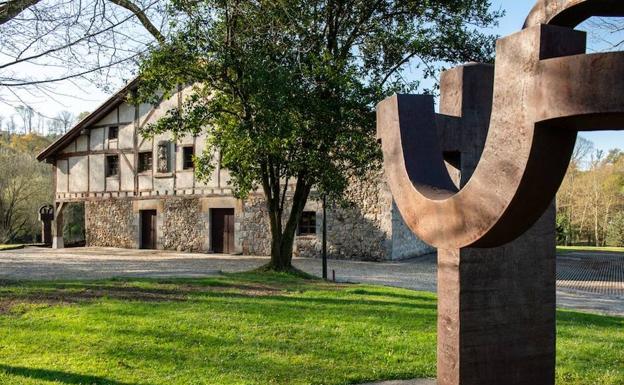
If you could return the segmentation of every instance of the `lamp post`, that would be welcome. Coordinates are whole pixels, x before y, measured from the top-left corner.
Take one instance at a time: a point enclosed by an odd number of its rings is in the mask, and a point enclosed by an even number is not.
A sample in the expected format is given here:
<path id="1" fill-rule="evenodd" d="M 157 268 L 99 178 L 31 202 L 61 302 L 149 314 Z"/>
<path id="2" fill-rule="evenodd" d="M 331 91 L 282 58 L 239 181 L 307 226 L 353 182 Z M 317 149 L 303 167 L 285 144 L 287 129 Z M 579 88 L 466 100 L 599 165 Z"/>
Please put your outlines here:
<path id="1" fill-rule="evenodd" d="M 328 277 L 327 274 L 327 226 L 326 203 L 326 196 L 327 195 L 323 194 L 323 202 L 322 200 L 323 208 L 323 213 L 322 236 L 322 276 L 325 281 Z"/>

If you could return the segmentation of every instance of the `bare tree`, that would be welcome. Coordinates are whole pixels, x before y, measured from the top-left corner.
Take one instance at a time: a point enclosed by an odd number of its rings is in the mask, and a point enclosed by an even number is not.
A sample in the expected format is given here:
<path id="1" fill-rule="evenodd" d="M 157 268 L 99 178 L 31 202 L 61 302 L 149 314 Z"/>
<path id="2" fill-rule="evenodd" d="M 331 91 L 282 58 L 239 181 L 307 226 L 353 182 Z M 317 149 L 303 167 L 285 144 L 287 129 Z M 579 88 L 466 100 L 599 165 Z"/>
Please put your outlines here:
<path id="1" fill-rule="evenodd" d="M 585 29 L 588 31 L 590 41 L 595 48 L 600 51 L 607 51 L 617 49 L 624 47 L 624 20 L 619 18 L 601 17 L 593 17 L 584 23 L 581 29 Z"/>
<path id="2" fill-rule="evenodd" d="M 79 81 L 86 81 L 109 92 L 117 88 L 123 81 L 134 77 L 139 58 L 152 46 L 164 42 L 168 24 L 167 11 L 169 0 L 106 0 L 56 1 L 12 0 L 0 3 L 0 99 L 6 103 L 28 105 L 24 99 L 32 94 L 54 100 L 60 94 L 55 83 L 64 82 L 80 87 Z"/>
<path id="3" fill-rule="evenodd" d="M 3 2 L 0 6 L 0 24 L 3 24 L 12 19 L 28 8 L 38 3 L 41 0 L 11 0 Z"/>
<path id="4" fill-rule="evenodd" d="M 59 121 L 62 128 L 62 134 L 65 134 L 69 129 L 75 121 L 75 115 L 72 113 L 68 111 L 61 111 L 56 115 L 55 120 Z"/>
<path id="5" fill-rule="evenodd" d="M 6 124 L 6 129 L 9 136 L 10 138 L 11 134 L 12 134 L 16 132 L 16 125 L 14 119 L 14 115 L 11 115 L 7 121 Z"/>
<path id="6" fill-rule="evenodd" d="M 32 122 L 34 114 L 34 111 L 32 107 L 24 105 L 20 105 L 15 108 L 16 112 L 18 113 L 22 120 L 24 133 L 28 134 L 32 132 Z"/>

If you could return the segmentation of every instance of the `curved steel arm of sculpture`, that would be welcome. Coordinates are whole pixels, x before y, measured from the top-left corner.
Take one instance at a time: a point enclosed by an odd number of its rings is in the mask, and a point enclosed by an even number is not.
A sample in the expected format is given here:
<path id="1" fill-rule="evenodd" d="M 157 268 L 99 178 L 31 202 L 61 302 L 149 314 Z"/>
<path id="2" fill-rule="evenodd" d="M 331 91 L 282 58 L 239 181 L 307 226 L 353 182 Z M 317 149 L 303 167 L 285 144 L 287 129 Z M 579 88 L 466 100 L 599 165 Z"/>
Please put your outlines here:
<path id="1" fill-rule="evenodd" d="M 535 5 L 529 14 L 524 24 L 524 28 L 535 26 L 542 24 L 548 24 L 573 28 L 580 24 L 584 21 L 593 16 L 622 16 L 624 13 L 624 1 L 620 0 L 542 0 Z"/>
<path id="2" fill-rule="evenodd" d="M 432 97 L 397 95 L 382 102 L 378 107 L 378 135 L 381 139 L 388 182 L 398 207 L 408 227 L 426 242 L 439 248 L 486 247 L 500 246 L 520 236 L 540 217 L 553 199 L 565 173 L 574 147 L 577 130 L 620 129 L 624 127 L 624 53 L 612 53 L 584 55 L 586 34 L 566 28 L 538 24 L 501 40 L 497 43 L 493 105 L 489 131 L 480 162 L 468 183 L 459 192 L 451 181 L 443 161 L 438 141 Z"/>

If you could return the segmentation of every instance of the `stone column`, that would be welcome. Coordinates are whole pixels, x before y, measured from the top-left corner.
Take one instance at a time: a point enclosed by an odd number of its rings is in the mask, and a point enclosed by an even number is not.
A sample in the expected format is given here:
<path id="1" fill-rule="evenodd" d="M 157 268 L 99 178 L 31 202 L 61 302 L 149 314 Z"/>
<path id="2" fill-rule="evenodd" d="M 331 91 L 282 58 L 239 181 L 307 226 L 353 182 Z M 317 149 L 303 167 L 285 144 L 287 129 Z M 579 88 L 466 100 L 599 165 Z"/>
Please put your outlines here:
<path id="1" fill-rule="evenodd" d="M 52 223 L 52 249 L 60 249 L 64 248 L 63 230 L 64 224 L 63 217 L 64 203 L 60 202 L 55 205 L 55 211 L 54 220 Z"/>

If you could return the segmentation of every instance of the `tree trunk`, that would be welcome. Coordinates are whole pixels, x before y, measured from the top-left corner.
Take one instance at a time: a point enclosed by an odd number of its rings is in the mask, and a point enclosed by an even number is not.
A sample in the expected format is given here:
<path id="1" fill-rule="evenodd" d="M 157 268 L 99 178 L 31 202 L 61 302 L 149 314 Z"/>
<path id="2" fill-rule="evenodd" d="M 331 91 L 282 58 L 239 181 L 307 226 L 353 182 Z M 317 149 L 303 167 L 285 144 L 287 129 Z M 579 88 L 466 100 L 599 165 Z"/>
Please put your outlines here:
<path id="1" fill-rule="evenodd" d="M 294 194 L 292 200 L 291 209 L 286 224 L 282 226 L 282 216 L 287 200 L 275 193 L 276 190 L 280 192 L 280 188 L 274 188 L 269 191 L 265 190 L 265 195 L 269 212 L 272 239 L 271 244 L 271 260 L 268 266 L 269 270 L 282 271 L 293 271 L 292 265 L 293 247 L 296 233 L 300 218 L 305 207 L 311 188 L 305 181 L 304 176 L 298 176 Z"/>

